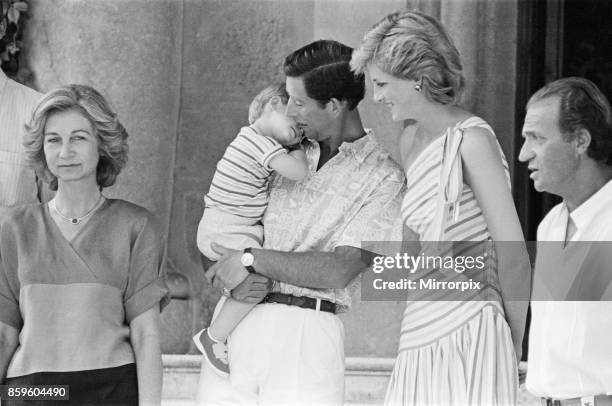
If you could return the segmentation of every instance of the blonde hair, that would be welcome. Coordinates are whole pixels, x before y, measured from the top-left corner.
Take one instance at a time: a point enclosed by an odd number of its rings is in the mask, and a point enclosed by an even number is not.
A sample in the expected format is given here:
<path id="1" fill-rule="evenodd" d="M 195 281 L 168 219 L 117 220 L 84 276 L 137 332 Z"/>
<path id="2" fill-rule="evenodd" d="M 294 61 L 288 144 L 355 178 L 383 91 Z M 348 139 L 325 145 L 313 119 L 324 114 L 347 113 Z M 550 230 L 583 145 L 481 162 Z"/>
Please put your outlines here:
<path id="1" fill-rule="evenodd" d="M 286 105 L 288 103 L 289 97 L 286 91 L 285 83 L 276 83 L 265 88 L 256 95 L 249 107 L 248 118 L 249 124 L 253 124 L 262 114 L 265 108 L 266 104 L 270 102 L 275 97 L 279 97 L 282 103 Z"/>
<path id="2" fill-rule="evenodd" d="M 354 51 L 351 61 L 351 69 L 357 73 L 363 73 L 369 64 L 373 64 L 384 72 L 401 79 L 419 82 L 426 97 L 432 101 L 444 104 L 458 104 L 465 84 L 459 53 L 443 26 L 433 17 L 418 11 L 404 11 L 390 14 L 374 25 L 365 35 L 359 48 Z"/>
<path id="3" fill-rule="evenodd" d="M 58 185 L 56 176 L 51 173 L 47 165 L 44 153 L 44 131 L 47 120 L 53 113 L 72 110 L 78 112 L 89 120 L 99 141 L 99 160 L 96 171 L 97 184 L 102 188 L 114 185 L 118 175 L 125 165 L 127 161 L 128 146 L 127 141 L 128 134 L 126 130 L 101 94 L 90 86 L 72 84 L 55 89 L 44 95 L 33 113 L 30 121 L 25 125 L 26 129 L 23 142 L 28 163 L 35 168 L 36 173 L 49 184 L 51 190 L 57 190 Z"/>

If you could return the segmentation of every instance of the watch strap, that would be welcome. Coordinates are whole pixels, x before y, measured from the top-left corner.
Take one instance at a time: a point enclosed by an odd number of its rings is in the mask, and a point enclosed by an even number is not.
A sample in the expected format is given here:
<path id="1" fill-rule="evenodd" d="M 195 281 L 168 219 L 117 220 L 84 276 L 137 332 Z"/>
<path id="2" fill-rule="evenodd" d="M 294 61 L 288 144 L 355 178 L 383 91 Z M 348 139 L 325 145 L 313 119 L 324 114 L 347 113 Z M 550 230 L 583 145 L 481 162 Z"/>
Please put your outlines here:
<path id="1" fill-rule="evenodd" d="M 244 266 L 249 273 L 256 273 L 256 271 L 252 265 L 244 265 Z M 251 251 L 252 250 L 251 247 L 248 247 L 243 250 L 243 254 L 250 254 L 252 257 L 253 255 Z"/>

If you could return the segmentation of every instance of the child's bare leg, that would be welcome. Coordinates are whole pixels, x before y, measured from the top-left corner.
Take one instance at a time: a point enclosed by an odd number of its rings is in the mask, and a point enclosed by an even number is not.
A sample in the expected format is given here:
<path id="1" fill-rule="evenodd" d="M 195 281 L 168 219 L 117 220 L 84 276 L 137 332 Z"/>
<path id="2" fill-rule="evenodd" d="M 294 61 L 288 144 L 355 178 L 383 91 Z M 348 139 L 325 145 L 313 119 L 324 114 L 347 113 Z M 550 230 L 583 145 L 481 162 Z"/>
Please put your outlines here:
<path id="1" fill-rule="evenodd" d="M 214 341 L 225 342 L 227 338 L 240 321 L 249 313 L 256 304 L 247 303 L 228 298 L 220 310 L 218 314 L 209 327 L 209 334 Z"/>

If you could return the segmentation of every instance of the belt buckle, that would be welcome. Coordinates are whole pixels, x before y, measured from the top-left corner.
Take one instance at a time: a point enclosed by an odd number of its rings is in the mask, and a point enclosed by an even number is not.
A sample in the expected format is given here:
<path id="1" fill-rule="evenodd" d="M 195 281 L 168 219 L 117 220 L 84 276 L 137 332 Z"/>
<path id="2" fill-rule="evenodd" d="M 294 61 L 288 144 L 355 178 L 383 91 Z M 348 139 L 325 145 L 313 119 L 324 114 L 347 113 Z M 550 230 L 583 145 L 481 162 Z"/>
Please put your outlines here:
<path id="1" fill-rule="evenodd" d="M 292 299 L 292 304 L 298 307 L 304 307 L 305 303 L 306 305 L 306 300 L 304 297 L 298 296 L 294 296 Z"/>

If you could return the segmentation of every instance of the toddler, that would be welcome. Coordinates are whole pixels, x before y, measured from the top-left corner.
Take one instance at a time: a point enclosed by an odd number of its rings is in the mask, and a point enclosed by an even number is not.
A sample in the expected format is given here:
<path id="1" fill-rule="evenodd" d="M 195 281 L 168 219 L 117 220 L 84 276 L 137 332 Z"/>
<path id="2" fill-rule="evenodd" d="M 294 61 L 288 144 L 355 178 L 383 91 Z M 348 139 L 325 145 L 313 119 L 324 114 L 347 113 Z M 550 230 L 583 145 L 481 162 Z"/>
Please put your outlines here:
<path id="1" fill-rule="evenodd" d="M 241 250 L 251 247 L 260 248 L 263 242 L 263 227 L 260 221 L 267 206 L 269 177 L 275 171 L 281 175 L 296 181 L 304 179 L 308 173 L 308 166 L 304 152 L 300 147 L 302 133 L 293 120 L 284 114 L 288 98 L 284 83 L 267 87 L 255 97 L 249 108 L 249 126 L 241 129 L 237 136 L 230 144 L 218 164 L 208 193 L 205 197 L 205 210 L 198 227 L 197 242 L 199 250 L 211 260 L 218 260 L 220 255 L 211 249 L 212 242 L 234 249 Z M 237 324 L 255 305 L 237 301 L 228 296 L 209 327 L 201 331 L 193 337 L 195 344 L 209 363 L 218 373 L 226 376 L 229 372 L 226 339 Z"/>

